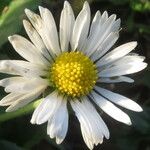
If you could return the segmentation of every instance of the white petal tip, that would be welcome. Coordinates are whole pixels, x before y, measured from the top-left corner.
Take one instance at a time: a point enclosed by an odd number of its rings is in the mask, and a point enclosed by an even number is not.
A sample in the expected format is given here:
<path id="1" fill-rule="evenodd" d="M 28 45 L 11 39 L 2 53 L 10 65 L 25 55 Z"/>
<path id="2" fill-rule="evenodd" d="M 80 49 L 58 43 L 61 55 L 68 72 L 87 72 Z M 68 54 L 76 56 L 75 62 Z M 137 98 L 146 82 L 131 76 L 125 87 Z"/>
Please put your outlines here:
<path id="1" fill-rule="evenodd" d="M 44 9 L 42 6 L 40 6 L 38 7 L 40 12 Z"/>
<path id="2" fill-rule="evenodd" d="M 6 109 L 5 112 L 9 112 L 10 111 Z"/>
<path id="3" fill-rule="evenodd" d="M 110 132 L 107 136 L 106 134 L 105 137 L 106 139 L 110 139 Z"/>
<path id="4" fill-rule="evenodd" d="M 108 12 L 106 11 L 104 11 L 103 14 L 108 15 Z"/>
<path id="5" fill-rule="evenodd" d="M 143 110 L 141 106 L 140 108 L 139 104 L 137 108 L 136 106 L 136 109 L 132 110 L 138 112 L 142 112 Z"/>
<path id="6" fill-rule="evenodd" d="M 135 80 L 131 79 L 127 82 L 130 83 L 134 83 L 134 81 Z"/>
<path id="7" fill-rule="evenodd" d="M 0 106 L 7 106 L 5 103 L 0 101 Z"/>
<path id="8" fill-rule="evenodd" d="M 30 13 L 31 11 L 29 9 L 25 8 L 25 10 L 24 10 L 26 14 Z"/>
<path id="9" fill-rule="evenodd" d="M 65 1 L 64 4 L 64 8 L 68 6 L 69 5 L 70 7 L 70 3 L 67 1 Z"/>
<path id="10" fill-rule="evenodd" d="M 36 124 L 35 120 L 32 118 L 31 117 L 30 123 L 32 124 Z"/>
<path id="11" fill-rule="evenodd" d="M 90 9 L 89 3 L 86 1 L 85 0 L 83 7 L 83 9 Z"/>
<path id="12" fill-rule="evenodd" d="M 8 107 L 5 111 L 6 112 L 12 112 L 16 110 L 14 109 L 12 109 Z"/>
<path id="13" fill-rule="evenodd" d="M 101 14 L 101 12 L 99 10 L 95 13 L 100 16 Z"/>
<path id="14" fill-rule="evenodd" d="M 11 43 L 11 40 L 12 42 L 13 36 L 9 36 L 8 39 Z"/>
<path id="15" fill-rule="evenodd" d="M 63 141 L 63 139 L 56 138 L 56 142 L 57 144 L 61 144 Z"/>
<path id="16" fill-rule="evenodd" d="M 8 39 L 11 43 L 12 42 L 19 36 L 15 34 L 13 35 L 8 37 Z"/>
<path id="17" fill-rule="evenodd" d="M 133 41 L 128 44 L 131 44 L 134 48 L 133 49 L 136 47 L 138 43 L 136 42 L 138 41 Z"/>
<path id="18" fill-rule="evenodd" d="M 25 19 L 23 19 L 23 24 L 27 24 L 29 22 Z"/>
<path id="19" fill-rule="evenodd" d="M 127 121 L 129 122 L 126 122 L 127 125 L 131 126 L 132 124 L 131 120 Z"/>
<path id="20" fill-rule="evenodd" d="M 144 67 L 146 68 L 148 64 L 146 62 Z"/>

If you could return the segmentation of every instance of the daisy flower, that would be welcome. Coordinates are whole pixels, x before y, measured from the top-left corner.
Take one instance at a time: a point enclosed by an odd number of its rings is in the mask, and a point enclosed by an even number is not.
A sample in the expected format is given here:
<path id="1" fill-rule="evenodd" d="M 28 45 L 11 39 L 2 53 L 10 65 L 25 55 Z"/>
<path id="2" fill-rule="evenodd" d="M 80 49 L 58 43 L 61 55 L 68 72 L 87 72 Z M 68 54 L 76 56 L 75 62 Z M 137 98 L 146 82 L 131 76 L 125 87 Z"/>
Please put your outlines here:
<path id="1" fill-rule="evenodd" d="M 81 11 L 76 18 L 70 5 L 66 0 L 64 3 L 64 7 L 61 13 L 59 27 L 59 32 L 58 32 L 52 13 L 47 9 L 39 6 L 40 16 L 27 9 L 24 9 L 29 21 L 23 20 L 24 27 L 31 41 L 19 35 L 13 35 L 8 38 L 10 42 L 18 54 L 22 56 L 25 60 L 0 60 L 0 72 L 13 75 L 11 77 L 0 80 L 0 85 L 4 87 L 8 95 L 3 98 L 0 102 L 0 106 L 8 106 L 6 112 L 14 111 L 26 105 L 37 98 L 41 97 L 42 101 L 35 110 L 32 116 L 31 123 L 34 124 L 42 124 L 47 122 L 47 134 L 52 138 L 56 138 L 56 143 L 59 144 L 63 141 L 66 135 L 68 127 L 68 114 L 67 105 L 71 106 L 80 123 L 82 135 L 85 142 L 89 149 L 93 149 L 93 146 L 103 142 L 103 138 L 109 139 L 110 134 L 107 126 L 95 108 L 96 105 L 103 111 L 116 120 L 131 126 L 131 121 L 128 115 L 118 108 L 117 105 L 133 111 L 139 112 L 143 110 L 139 105 L 130 99 L 101 87 L 101 83 L 111 83 L 126 82 L 131 83 L 135 80 L 123 75 L 131 74 L 143 70 L 147 65 L 144 61 L 144 57 L 134 53 L 129 53 L 137 46 L 137 42 L 129 42 L 109 51 L 119 37 L 120 23 L 120 19 L 116 19 L 115 13 L 109 17 L 107 11 L 101 14 L 98 10 L 91 21 L 91 14 L 88 2 L 85 2 Z"/>

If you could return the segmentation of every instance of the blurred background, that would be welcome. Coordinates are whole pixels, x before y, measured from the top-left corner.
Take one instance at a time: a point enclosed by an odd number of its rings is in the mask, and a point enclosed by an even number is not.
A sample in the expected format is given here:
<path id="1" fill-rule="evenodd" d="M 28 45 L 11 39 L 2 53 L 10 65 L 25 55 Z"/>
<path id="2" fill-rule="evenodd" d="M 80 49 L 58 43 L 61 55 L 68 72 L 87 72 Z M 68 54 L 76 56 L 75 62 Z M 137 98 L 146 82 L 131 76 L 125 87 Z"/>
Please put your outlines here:
<path id="1" fill-rule="evenodd" d="M 147 67 L 144 71 L 130 76 L 135 79 L 135 83 L 131 84 L 123 83 L 109 85 L 108 88 L 114 91 L 124 95 L 134 100 L 142 106 L 145 112 L 140 113 L 135 113 L 130 111 L 124 110 L 126 112 L 130 115 L 133 123 L 131 127 L 119 123 L 103 113 L 101 115 L 110 129 L 111 137 L 109 141 L 105 139 L 103 144 L 96 146 L 94 150 L 150 150 L 150 67 Z M 4 109 L 6 108 L 0 107 L 0 150 L 87 150 L 87 148 L 83 141 L 80 129 L 79 123 L 74 114 L 70 113 L 69 124 L 69 129 L 65 140 L 60 146 L 56 145 L 54 140 L 51 140 L 46 133 L 46 124 L 38 126 L 30 124 L 31 113 L 22 116 L 12 115 L 13 117 L 6 116 Z M 135 51 L 139 54 L 146 57 L 146 62 L 149 63 L 150 61 L 150 0 L 89 0 L 93 17 L 97 10 L 103 11 L 107 10 L 110 15 L 114 13 L 122 20 L 121 26 L 120 37 L 115 46 L 134 40 L 138 42 L 138 46 Z M 63 0 L 0 0 L 0 59 L 21 59 L 21 57 L 14 51 L 7 38 L 10 35 L 17 33 L 27 37 L 22 25 L 22 20 L 26 18 L 23 9 L 28 8 L 38 13 L 38 5 L 49 8 L 53 14 L 58 26 L 60 14 L 63 7 Z M 81 10 L 84 0 L 69 0 L 76 14 Z M 6 95 L 2 88 L 0 88 L 0 99 Z M 4 74 L 0 74 L 0 79 L 7 76 Z"/>

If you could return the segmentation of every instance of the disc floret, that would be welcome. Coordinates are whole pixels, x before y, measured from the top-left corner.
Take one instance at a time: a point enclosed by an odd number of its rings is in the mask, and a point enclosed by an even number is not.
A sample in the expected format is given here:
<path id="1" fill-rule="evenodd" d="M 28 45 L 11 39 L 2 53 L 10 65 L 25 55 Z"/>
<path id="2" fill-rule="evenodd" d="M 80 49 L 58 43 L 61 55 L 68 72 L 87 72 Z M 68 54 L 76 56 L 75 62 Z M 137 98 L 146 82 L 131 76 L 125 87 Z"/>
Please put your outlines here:
<path id="1" fill-rule="evenodd" d="M 64 52 L 57 57 L 50 70 L 50 72 L 51 78 L 50 76 L 51 81 L 53 84 L 61 93 L 66 94 L 72 97 L 77 97 L 85 95 L 89 93 L 93 88 L 97 80 L 97 71 L 96 67 L 92 61 L 86 56 L 83 53 L 79 52 Z"/>

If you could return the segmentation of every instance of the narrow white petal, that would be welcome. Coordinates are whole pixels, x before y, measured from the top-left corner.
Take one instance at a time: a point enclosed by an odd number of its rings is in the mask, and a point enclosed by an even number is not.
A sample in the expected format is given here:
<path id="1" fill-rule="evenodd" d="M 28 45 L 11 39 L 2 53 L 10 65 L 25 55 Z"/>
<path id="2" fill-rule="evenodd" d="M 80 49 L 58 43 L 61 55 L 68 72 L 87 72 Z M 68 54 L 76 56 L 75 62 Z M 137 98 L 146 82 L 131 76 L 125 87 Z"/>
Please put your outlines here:
<path id="1" fill-rule="evenodd" d="M 54 92 L 50 94 L 45 98 L 43 100 L 41 104 L 39 104 L 39 105 L 34 112 L 32 116 L 31 123 L 34 124 L 41 124 L 47 121 L 48 121 L 48 120 L 51 116 L 51 115 L 55 113 L 58 108 L 60 107 L 62 101 L 60 96 L 59 98 L 57 91 L 56 93 L 54 90 Z"/>
<path id="2" fill-rule="evenodd" d="M 90 149 L 92 149 L 95 143 L 95 145 L 96 145 L 103 142 L 103 136 L 106 136 L 104 137 L 109 138 L 109 132 L 107 127 L 95 109 L 89 101 L 85 98 L 81 100 L 81 102 L 77 101 L 79 100 L 71 101 L 71 105 L 76 114 L 76 115 L 79 120 L 83 137 L 85 142 Z"/>
<path id="3" fill-rule="evenodd" d="M 0 86 L 5 87 L 11 84 L 15 84 L 16 82 L 21 83 L 19 82 L 27 81 L 26 78 L 22 77 L 9 77 L 11 78 L 7 78 L 0 80 Z"/>
<path id="4" fill-rule="evenodd" d="M 22 94 L 18 93 L 20 94 L 16 93 L 11 93 L 7 95 L 2 99 L 1 98 L 0 105 L 1 106 L 9 106 L 10 105 L 18 99 L 24 95 L 25 94 Z"/>
<path id="5" fill-rule="evenodd" d="M 133 53 L 129 53 L 129 54 L 120 59 L 113 62 L 112 63 L 105 66 L 98 67 L 99 72 L 100 71 L 114 67 L 120 66 L 122 64 L 133 64 L 131 65 L 136 64 L 138 64 L 144 61 L 145 59 L 145 57 L 143 56 L 138 56 L 137 54 Z"/>
<path id="6" fill-rule="evenodd" d="M 102 25 L 101 22 L 101 15 L 100 11 L 97 11 L 92 21 L 89 33 L 89 35 L 83 48 L 83 52 L 84 50 L 85 52 L 89 50 L 87 49 L 91 46 L 90 45 L 94 44 L 92 43 L 96 41 L 92 40 L 94 39 L 94 36 L 96 36 L 100 29 Z"/>
<path id="7" fill-rule="evenodd" d="M 40 32 L 40 31 L 42 28 L 42 21 L 40 16 L 36 14 L 32 11 L 28 9 L 25 9 L 25 12 L 30 21 L 34 27 L 37 31 L 39 34 Z"/>
<path id="8" fill-rule="evenodd" d="M 56 26 L 55 21 L 51 12 L 46 8 L 44 8 L 40 6 L 39 8 L 41 16 L 41 17 L 46 28 L 45 29 L 45 35 L 47 38 L 51 49 L 55 54 L 59 54 L 60 53 L 60 49 L 58 39 L 58 35 Z"/>
<path id="9" fill-rule="evenodd" d="M 140 71 L 147 67 L 147 63 L 141 62 L 134 62 L 132 63 L 120 64 L 116 66 L 110 67 L 112 68 L 107 68 L 101 71 L 98 75 L 101 77 L 112 77 L 124 75 L 135 73 Z"/>
<path id="10" fill-rule="evenodd" d="M 139 63 L 144 61 L 145 59 L 145 57 L 141 56 L 136 56 L 132 55 L 128 54 L 130 55 L 125 56 L 121 59 L 111 64 L 109 67 L 112 65 L 112 66 L 116 66 L 121 64 L 130 63 Z"/>
<path id="11" fill-rule="evenodd" d="M 97 30 L 100 30 L 97 28 L 100 28 L 100 23 L 101 15 L 100 11 L 97 11 L 92 21 L 90 29 L 89 37 L 93 36 L 95 32 L 96 34 Z"/>
<path id="12" fill-rule="evenodd" d="M 103 57 L 96 63 L 98 65 L 96 66 L 101 66 L 112 63 L 114 61 L 121 58 L 126 55 L 130 52 L 137 46 L 137 42 L 131 42 L 124 44 L 116 48 L 107 54 Z"/>
<path id="13" fill-rule="evenodd" d="M 17 99 L 14 99 L 14 103 L 13 100 L 11 104 L 6 110 L 6 112 L 10 112 L 15 111 L 20 108 L 24 107 L 26 105 L 40 96 L 43 91 L 44 91 L 46 87 L 45 86 L 41 86 L 35 89 L 31 92 L 26 94 L 24 94 Z"/>
<path id="14" fill-rule="evenodd" d="M 30 21 L 34 27 L 40 35 L 44 43 L 50 54 L 52 58 L 54 58 L 54 54 L 51 49 L 51 46 L 49 42 L 49 37 L 47 35 L 47 31 L 46 33 L 47 29 L 46 26 L 40 16 L 36 14 L 30 10 L 29 9 L 25 9 L 25 12 Z"/>
<path id="15" fill-rule="evenodd" d="M 44 76 L 48 73 L 45 71 L 44 71 L 46 66 L 45 66 L 38 64 L 39 65 L 31 63 L 26 61 L 16 60 L 1 60 L 0 63 L 0 72 L 3 73 L 11 74 L 15 75 L 19 75 L 23 76 L 32 77 Z"/>
<path id="16" fill-rule="evenodd" d="M 48 63 L 46 59 L 39 53 L 33 44 L 23 37 L 18 35 L 12 35 L 14 36 L 9 36 L 8 38 L 10 42 L 14 48 L 17 52 L 19 54 L 24 58 L 29 61 L 34 63 L 41 64 L 45 64 L 47 65 Z"/>
<path id="17" fill-rule="evenodd" d="M 116 15 L 111 15 L 107 20 L 101 27 L 100 29 L 99 27 L 99 31 L 98 29 L 93 36 L 94 37 L 89 37 L 89 39 L 88 43 L 91 43 L 87 46 L 86 53 L 88 56 L 89 56 L 98 49 L 99 45 L 108 37 L 111 32 L 114 32 L 114 30 L 112 30 L 116 17 Z"/>
<path id="18" fill-rule="evenodd" d="M 63 99 L 61 104 L 59 108 L 58 108 L 54 114 L 53 113 L 50 119 L 49 117 L 47 128 L 47 135 L 48 133 L 51 138 L 55 138 L 56 136 L 56 143 L 59 144 L 63 141 L 66 135 L 68 128 L 68 113 L 66 103 L 67 102 L 66 99 Z"/>
<path id="19" fill-rule="evenodd" d="M 60 36 L 60 40 L 61 50 L 64 51 L 68 51 L 68 48 L 72 33 L 74 24 L 75 23 L 75 19 L 73 11 L 70 5 L 66 0 L 64 3 L 64 7 L 61 13 L 60 21 L 60 25 L 59 29 L 60 28 L 59 32 Z"/>
<path id="20" fill-rule="evenodd" d="M 17 80 L 19 79 L 14 77 L 13 78 L 9 78 L 7 81 L 4 79 L 7 83 L 7 85 L 5 87 L 5 92 L 10 93 L 10 92 L 21 93 L 26 93 L 31 92 L 36 89 L 38 88 L 36 87 L 44 86 L 48 86 L 48 81 L 47 81 L 43 79 L 37 78 L 30 79 L 28 78 L 20 80 L 22 79 Z"/>
<path id="21" fill-rule="evenodd" d="M 114 103 L 123 107 L 129 109 L 133 111 L 141 112 L 142 110 L 142 109 L 137 103 L 130 99 L 121 95 L 110 91 L 99 87 L 96 87 L 96 91 L 97 89 L 99 93 L 100 93 L 105 97 Z"/>
<path id="22" fill-rule="evenodd" d="M 71 44 L 72 50 L 76 50 L 77 47 L 79 51 L 80 50 L 81 50 L 83 46 L 84 45 L 89 31 L 90 21 L 90 10 L 88 2 L 85 2 L 83 8 L 77 17 L 74 25 L 72 36 Z"/>
<path id="23" fill-rule="evenodd" d="M 46 48 L 44 43 L 43 42 L 43 41 L 38 33 L 27 20 L 23 20 L 23 24 L 26 31 L 30 39 L 36 47 L 38 51 L 39 50 L 48 60 L 51 60 L 51 57 L 48 52 L 47 48 Z"/>
<path id="24" fill-rule="evenodd" d="M 93 95 L 93 99 L 94 101 L 103 111 L 116 120 L 120 122 L 122 122 L 128 125 L 131 125 L 132 124 L 130 119 L 128 115 L 115 106 L 115 105 L 108 101 L 104 98 L 98 94 L 93 91 L 92 94 L 91 99 Z"/>
<path id="25" fill-rule="evenodd" d="M 105 77 L 107 78 L 103 77 L 100 77 L 97 82 L 110 83 L 115 83 L 124 82 L 133 83 L 134 81 L 134 80 L 128 77 L 124 76 L 118 76 L 116 77 L 109 78 Z"/>
<path id="26" fill-rule="evenodd" d="M 102 15 L 100 21 L 102 26 L 107 20 L 108 18 L 108 12 L 106 11 L 104 11 Z"/>
<path id="27" fill-rule="evenodd" d="M 100 47 L 98 47 L 96 52 L 94 53 L 93 54 L 91 57 L 92 60 L 95 61 L 97 60 L 107 52 L 114 44 L 118 39 L 119 37 L 119 33 L 117 32 L 113 32 L 109 34 L 107 38 L 103 41 L 103 43 L 98 46 Z"/>

